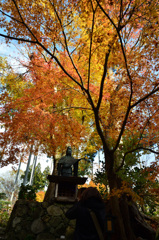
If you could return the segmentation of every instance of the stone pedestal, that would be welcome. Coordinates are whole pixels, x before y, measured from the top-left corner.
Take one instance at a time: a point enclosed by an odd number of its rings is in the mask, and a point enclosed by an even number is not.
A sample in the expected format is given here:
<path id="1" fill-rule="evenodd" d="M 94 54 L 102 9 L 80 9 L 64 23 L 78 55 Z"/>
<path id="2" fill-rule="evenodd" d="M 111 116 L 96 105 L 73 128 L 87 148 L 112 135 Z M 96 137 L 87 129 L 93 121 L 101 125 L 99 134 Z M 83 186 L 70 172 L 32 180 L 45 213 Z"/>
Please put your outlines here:
<path id="1" fill-rule="evenodd" d="M 54 196 L 53 196 L 56 201 L 69 202 L 74 202 L 78 199 L 77 198 L 78 185 L 82 185 L 86 182 L 87 178 L 84 178 L 72 176 L 68 177 L 64 176 L 48 175 L 48 180 L 51 182 L 55 183 L 55 189 Z"/>
<path id="2" fill-rule="evenodd" d="M 73 206 L 71 203 L 57 203 L 50 204 L 47 202 L 33 202 L 25 200 L 18 200 L 14 206 L 8 224 L 6 231 L 6 240 L 59 240 L 61 236 L 65 236 L 66 240 L 73 240 L 73 235 L 75 224 L 75 220 L 70 220 L 66 218 L 65 213 L 69 208 Z"/>

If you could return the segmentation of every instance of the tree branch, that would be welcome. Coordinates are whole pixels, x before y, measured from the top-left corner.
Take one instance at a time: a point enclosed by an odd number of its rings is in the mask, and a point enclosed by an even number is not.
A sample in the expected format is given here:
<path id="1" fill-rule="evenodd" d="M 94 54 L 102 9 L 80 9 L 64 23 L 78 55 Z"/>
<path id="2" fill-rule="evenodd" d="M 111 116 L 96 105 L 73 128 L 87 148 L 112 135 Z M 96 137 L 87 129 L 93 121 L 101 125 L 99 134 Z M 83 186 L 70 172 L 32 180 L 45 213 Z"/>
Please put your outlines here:
<path id="1" fill-rule="evenodd" d="M 19 23 L 24 24 L 22 22 L 11 16 L 7 14 L 1 10 L 0 11 L 1 13 L 7 17 L 10 18 L 15 21 Z"/>
<path id="2" fill-rule="evenodd" d="M 134 152 L 138 150 L 144 150 L 149 151 L 155 154 L 159 154 L 159 152 L 153 150 L 153 149 L 142 147 L 138 147 L 129 151 L 124 154 L 123 159 L 121 164 L 116 170 L 117 173 L 123 166 L 125 161 L 126 154 L 127 155 L 130 153 Z"/>
<path id="3" fill-rule="evenodd" d="M 120 33 L 120 32 L 123 27 L 123 25 L 121 28 L 120 23 L 118 27 L 116 26 L 114 22 L 110 17 L 105 11 L 101 5 L 100 4 L 98 0 L 96 0 L 96 1 L 101 9 L 102 11 L 105 15 L 110 21 L 116 30 L 120 41 L 122 51 L 124 59 L 126 71 L 127 71 L 127 74 L 130 81 L 130 90 L 131 90 L 130 94 L 129 101 L 127 109 L 124 120 L 122 125 L 121 130 L 118 137 L 116 144 L 113 150 L 113 152 L 115 152 L 119 145 L 123 132 L 124 132 L 127 121 L 129 114 L 131 108 L 130 108 L 133 92 L 132 84 L 132 80 L 129 70 L 127 62 L 126 54 L 124 48 L 122 40 Z"/>
<path id="4" fill-rule="evenodd" d="M 76 72 L 80 79 L 81 83 L 82 87 L 83 85 L 83 83 L 82 78 L 76 66 L 75 65 L 74 61 L 73 60 L 69 51 L 68 44 L 66 36 L 62 22 L 56 9 L 54 3 L 53 3 L 49 0 L 49 1 L 52 6 L 54 10 L 56 15 L 61 27 L 63 36 L 64 38 L 65 45 L 67 53 Z"/>
<path id="5" fill-rule="evenodd" d="M 39 41 L 33 33 L 28 26 L 24 21 L 22 16 L 17 5 L 16 1 L 15 0 L 11 0 L 13 1 L 19 15 L 22 21 L 22 23 L 30 33 L 36 41 L 22 39 L 20 38 L 16 38 L 9 36 L 1 34 L 0 35 L 1 36 L 7 38 L 26 42 L 31 43 L 37 44 L 38 45 L 43 48 L 46 52 L 47 53 L 56 61 L 59 66 L 67 76 L 71 79 L 85 92 L 86 92 L 86 90 L 83 86 L 82 84 L 81 84 L 70 75 L 62 65 L 58 59 L 58 58 L 53 55 L 44 45 L 40 42 Z"/>
<path id="6" fill-rule="evenodd" d="M 102 78 L 101 82 L 100 87 L 99 97 L 96 109 L 99 110 L 101 103 L 103 95 L 104 86 L 105 78 L 107 74 L 107 70 L 108 60 L 110 54 L 111 48 L 111 47 L 110 45 L 108 52 L 106 54 L 105 58 L 104 69 Z"/>
<path id="7" fill-rule="evenodd" d="M 35 44 L 39 43 L 36 41 L 28 40 L 23 38 L 19 38 L 6 35 L 0 33 L 0 37 L 1 36 L 5 38 L 7 38 L 13 40 L 26 42 Z"/>
<path id="8" fill-rule="evenodd" d="M 90 36 L 90 44 L 89 53 L 89 57 L 88 72 L 88 84 L 87 88 L 89 91 L 90 76 L 91 63 L 92 49 L 93 35 L 94 26 L 95 16 L 95 12 L 97 8 L 98 5 L 97 5 L 95 10 L 93 9 L 93 5 L 91 0 L 91 3 L 93 14 L 92 24 Z"/>
<path id="9" fill-rule="evenodd" d="M 158 87 L 154 89 L 150 92 L 150 93 L 146 95 L 135 103 L 130 106 L 131 109 L 138 105 L 138 104 L 142 102 L 158 91 L 159 91 L 159 87 Z"/>

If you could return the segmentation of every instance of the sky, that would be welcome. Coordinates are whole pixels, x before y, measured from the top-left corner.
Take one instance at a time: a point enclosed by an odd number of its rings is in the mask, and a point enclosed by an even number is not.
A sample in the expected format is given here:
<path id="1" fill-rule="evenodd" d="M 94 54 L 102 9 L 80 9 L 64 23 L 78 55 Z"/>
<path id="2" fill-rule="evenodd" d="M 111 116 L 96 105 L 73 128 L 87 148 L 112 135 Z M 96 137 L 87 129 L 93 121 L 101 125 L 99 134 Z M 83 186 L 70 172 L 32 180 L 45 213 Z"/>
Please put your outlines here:
<path id="1" fill-rule="evenodd" d="M 8 62 L 9 62 L 15 71 L 21 73 L 25 72 L 26 70 L 20 63 L 20 61 L 27 61 L 27 55 L 25 51 L 26 51 L 23 45 L 20 45 L 18 44 L 14 41 L 8 45 L 4 42 L 4 39 L 0 38 L 0 56 L 2 57 L 6 57 Z"/>

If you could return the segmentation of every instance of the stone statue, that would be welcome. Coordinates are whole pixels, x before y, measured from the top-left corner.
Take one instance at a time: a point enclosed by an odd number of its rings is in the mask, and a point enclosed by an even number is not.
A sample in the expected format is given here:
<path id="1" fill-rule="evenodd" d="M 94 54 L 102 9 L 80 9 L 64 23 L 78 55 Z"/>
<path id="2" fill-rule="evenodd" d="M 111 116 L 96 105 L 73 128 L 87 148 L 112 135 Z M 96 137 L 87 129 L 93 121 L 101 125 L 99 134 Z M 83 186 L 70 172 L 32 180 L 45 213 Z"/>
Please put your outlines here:
<path id="1" fill-rule="evenodd" d="M 72 154 L 72 150 L 71 147 L 67 147 L 66 154 L 66 155 L 62 157 L 59 161 L 57 165 L 58 175 L 61 176 L 71 176 L 73 175 L 72 173 L 73 171 L 72 172 L 72 167 L 74 168 L 74 176 L 77 176 L 78 168 L 78 160 L 74 159 L 71 154 Z"/>

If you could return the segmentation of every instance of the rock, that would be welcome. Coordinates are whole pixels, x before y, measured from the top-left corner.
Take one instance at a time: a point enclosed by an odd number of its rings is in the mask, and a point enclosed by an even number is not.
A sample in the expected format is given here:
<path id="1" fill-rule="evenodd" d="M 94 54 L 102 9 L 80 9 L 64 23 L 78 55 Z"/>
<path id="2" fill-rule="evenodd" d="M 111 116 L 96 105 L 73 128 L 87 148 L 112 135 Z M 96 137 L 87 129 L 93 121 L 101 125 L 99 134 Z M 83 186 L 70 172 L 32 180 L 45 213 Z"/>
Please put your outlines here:
<path id="1" fill-rule="evenodd" d="M 59 217 L 52 217 L 49 223 L 50 223 L 50 226 L 53 226 L 55 228 L 61 223 L 62 219 Z"/>
<path id="2" fill-rule="evenodd" d="M 31 226 L 31 231 L 35 234 L 36 234 L 40 233 L 44 231 L 46 227 L 41 219 L 42 218 L 37 218 L 39 219 L 34 220 Z"/>
<path id="3" fill-rule="evenodd" d="M 49 203 L 47 202 L 42 202 L 42 206 L 45 210 L 49 205 Z"/>
<path id="4" fill-rule="evenodd" d="M 35 240 L 35 238 L 34 234 L 29 233 L 26 231 L 22 230 L 20 233 L 19 238 L 19 240 Z"/>
<path id="5" fill-rule="evenodd" d="M 42 233 L 38 235 L 36 239 L 37 240 L 55 240 L 55 238 L 52 234 L 48 233 Z"/>
<path id="6" fill-rule="evenodd" d="M 36 219 L 37 218 L 42 214 L 44 214 L 44 210 L 38 203 L 36 207 L 35 203 L 31 203 L 33 204 L 29 205 L 29 210 L 28 214 L 33 218 Z"/>
<path id="7" fill-rule="evenodd" d="M 24 230 L 25 229 L 26 232 L 30 232 L 31 230 L 31 221 L 30 221 L 25 220 L 21 222 L 21 226 Z"/>
<path id="8" fill-rule="evenodd" d="M 15 232 L 17 232 L 17 233 L 21 231 L 21 229 L 22 229 L 20 225 L 17 225 L 15 228 Z"/>
<path id="9" fill-rule="evenodd" d="M 15 205 L 12 212 L 7 228 L 6 235 L 6 240 L 53 240 L 60 239 L 60 235 L 65 235 L 66 229 L 69 226 L 74 229 L 74 225 L 75 221 L 67 219 L 65 215 L 66 210 L 70 207 L 70 205 L 66 206 L 66 204 L 60 203 L 55 203 L 50 205 L 46 202 L 41 203 L 37 202 L 31 202 L 24 200 L 18 200 Z M 71 240 L 71 234 L 68 230 L 68 235 L 70 239 L 68 237 L 67 240 Z"/>
<path id="10" fill-rule="evenodd" d="M 17 208 L 16 212 L 16 216 L 20 216 L 21 217 L 27 214 L 28 213 L 28 209 L 26 205 L 18 205 Z"/>
<path id="11" fill-rule="evenodd" d="M 59 236 L 60 234 L 60 236 L 64 234 L 66 230 L 66 226 L 63 222 L 61 223 L 57 226 L 55 230 L 56 236 Z"/>
<path id="12" fill-rule="evenodd" d="M 73 228 L 70 226 L 68 226 L 66 230 L 65 236 L 66 234 L 66 240 L 73 240 L 74 234 L 74 228 Z"/>
<path id="13" fill-rule="evenodd" d="M 55 205 L 52 205 L 48 207 L 47 210 L 48 214 L 52 216 L 56 216 L 54 217 L 59 216 L 60 216 L 64 213 L 63 212 L 59 207 Z"/>
<path id="14" fill-rule="evenodd" d="M 23 205 L 27 204 L 27 200 L 22 199 L 18 199 L 20 200 L 17 200 L 16 205 L 18 206 L 19 205 Z"/>
<path id="15" fill-rule="evenodd" d="M 55 235 L 55 228 L 53 227 L 50 228 L 50 233 L 53 235 Z"/>
<path id="16" fill-rule="evenodd" d="M 42 221 L 46 223 L 48 223 L 50 221 L 51 217 L 47 215 L 45 215 L 41 217 Z"/>
<path id="17" fill-rule="evenodd" d="M 13 219 L 12 226 L 14 229 L 15 227 L 19 222 L 20 224 L 21 218 L 20 217 L 16 217 Z"/>

